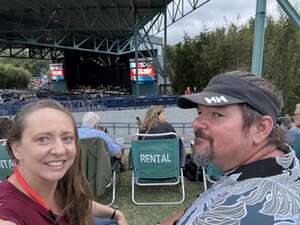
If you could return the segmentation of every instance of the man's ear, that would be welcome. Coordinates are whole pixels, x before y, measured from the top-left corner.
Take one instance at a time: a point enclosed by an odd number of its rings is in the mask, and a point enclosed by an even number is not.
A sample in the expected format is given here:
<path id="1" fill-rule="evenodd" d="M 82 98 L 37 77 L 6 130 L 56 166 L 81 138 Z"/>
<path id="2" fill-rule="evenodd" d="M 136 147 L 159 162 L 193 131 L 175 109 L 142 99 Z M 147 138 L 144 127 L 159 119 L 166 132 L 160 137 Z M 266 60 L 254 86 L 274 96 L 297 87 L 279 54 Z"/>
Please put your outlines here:
<path id="1" fill-rule="evenodd" d="M 255 123 L 256 128 L 256 132 L 253 140 L 254 142 L 254 144 L 258 144 L 265 140 L 268 137 L 272 130 L 274 125 L 273 122 L 272 117 L 267 115 L 266 115 L 261 118 Z"/>
<path id="2" fill-rule="evenodd" d="M 11 143 L 11 148 L 15 158 L 18 160 L 21 160 L 22 158 L 21 149 L 19 143 L 13 143 L 12 145 Z"/>

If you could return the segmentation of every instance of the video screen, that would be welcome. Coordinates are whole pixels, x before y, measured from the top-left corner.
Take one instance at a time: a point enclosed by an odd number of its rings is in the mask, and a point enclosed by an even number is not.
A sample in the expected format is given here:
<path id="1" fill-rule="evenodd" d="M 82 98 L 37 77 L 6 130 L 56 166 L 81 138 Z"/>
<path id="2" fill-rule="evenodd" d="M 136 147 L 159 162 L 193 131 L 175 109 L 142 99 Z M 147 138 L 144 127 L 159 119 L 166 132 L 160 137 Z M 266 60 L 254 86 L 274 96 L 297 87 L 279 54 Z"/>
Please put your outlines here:
<path id="1" fill-rule="evenodd" d="M 63 65 L 62 63 L 55 63 L 53 64 L 49 64 L 49 68 L 50 72 L 49 75 L 51 80 L 55 80 L 56 81 L 60 80 L 64 80 L 64 76 Z"/>
<path id="2" fill-rule="evenodd" d="M 155 71 L 154 62 L 148 61 L 141 61 L 141 59 L 139 59 L 138 62 L 138 81 L 155 81 Z M 136 63 L 132 61 L 134 61 L 135 60 L 130 60 L 130 77 L 132 81 L 136 81 Z"/>

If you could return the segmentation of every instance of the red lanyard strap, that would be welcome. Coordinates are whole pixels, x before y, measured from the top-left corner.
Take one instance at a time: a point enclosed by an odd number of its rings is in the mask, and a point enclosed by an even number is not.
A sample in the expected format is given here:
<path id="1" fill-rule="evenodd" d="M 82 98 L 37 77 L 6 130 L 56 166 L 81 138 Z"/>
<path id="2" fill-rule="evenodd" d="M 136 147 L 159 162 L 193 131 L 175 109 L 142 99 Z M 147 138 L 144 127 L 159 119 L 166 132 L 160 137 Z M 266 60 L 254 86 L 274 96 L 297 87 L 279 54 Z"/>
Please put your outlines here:
<path id="1" fill-rule="evenodd" d="M 30 196 L 42 206 L 46 209 L 48 210 L 48 207 L 44 201 L 39 195 L 39 194 L 34 191 L 25 180 L 21 174 L 20 173 L 19 168 L 20 167 L 16 166 L 15 171 L 15 175 L 18 182 Z"/>

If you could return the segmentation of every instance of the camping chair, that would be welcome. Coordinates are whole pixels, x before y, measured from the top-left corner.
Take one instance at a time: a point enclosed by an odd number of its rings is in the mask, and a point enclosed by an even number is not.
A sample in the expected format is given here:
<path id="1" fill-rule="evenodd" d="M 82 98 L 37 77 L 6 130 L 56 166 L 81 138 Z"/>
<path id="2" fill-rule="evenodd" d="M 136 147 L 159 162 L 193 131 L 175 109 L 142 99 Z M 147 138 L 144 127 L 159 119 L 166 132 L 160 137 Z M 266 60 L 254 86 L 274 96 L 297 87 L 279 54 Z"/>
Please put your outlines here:
<path id="1" fill-rule="evenodd" d="M 86 177 L 93 191 L 95 197 L 98 197 L 104 194 L 106 188 L 112 186 L 112 195 L 110 203 L 108 205 L 110 206 L 114 204 L 116 193 L 116 172 L 118 168 L 120 161 L 113 161 L 110 156 L 108 150 L 107 144 L 101 137 L 97 137 L 90 138 L 80 139 L 81 165 L 82 172 Z"/>
<path id="2" fill-rule="evenodd" d="M 6 177 L 10 176 L 13 171 L 15 166 L 15 162 L 11 159 L 7 151 L 6 144 L 0 144 L 0 182 L 6 178 Z"/>
<path id="3" fill-rule="evenodd" d="M 207 188 L 207 181 L 211 182 L 209 183 L 214 183 L 219 180 L 221 176 L 223 176 L 224 173 L 219 169 L 211 163 L 208 163 L 208 165 L 206 167 L 202 166 L 203 182 L 204 189 L 206 192 Z"/>
<path id="4" fill-rule="evenodd" d="M 295 152 L 297 158 L 300 159 L 300 135 L 298 132 L 297 135 L 295 137 L 294 143 L 292 147 Z"/>
<path id="5" fill-rule="evenodd" d="M 131 149 L 131 154 L 133 167 L 132 176 L 132 201 L 138 205 L 152 205 L 175 204 L 179 204 L 183 202 L 185 198 L 184 178 L 182 169 L 180 165 L 180 155 L 179 138 L 177 134 L 172 132 L 167 133 L 155 134 L 135 134 L 132 136 Z M 181 184 L 181 192 L 182 196 L 180 200 L 176 201 L 159 201 L 147 202 L 137 201 L 135 197 L 135 185 L 142 186 L 156 186 L 179 185 Z M 151 140 L 136 140 L 138 137 L 143 138 L 152 138 Z M 168 139 L 160 139 L 163 137 L 168 137 Z M 170 138 L 170 135 L 174 136 L 174 138 Z M 154 140 L 153 138 L 159 138 Z M 181 157 L 185 157 L 183 154 Z"/>

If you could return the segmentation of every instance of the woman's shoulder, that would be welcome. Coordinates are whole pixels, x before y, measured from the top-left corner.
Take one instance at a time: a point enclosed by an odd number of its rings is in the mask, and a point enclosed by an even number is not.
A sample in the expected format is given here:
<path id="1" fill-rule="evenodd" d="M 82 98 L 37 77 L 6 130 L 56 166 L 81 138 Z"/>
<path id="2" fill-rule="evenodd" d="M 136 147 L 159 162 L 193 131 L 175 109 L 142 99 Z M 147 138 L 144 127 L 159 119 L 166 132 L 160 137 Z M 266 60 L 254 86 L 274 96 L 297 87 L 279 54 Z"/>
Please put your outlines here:
<path id="1" fill-rule="evenodd" d="M 53 224 L 47 210 L 34 201 L 28 196 L 19 190 L 11 183 L 6 179 L 0 185 L 0 218 L 6 220 L 10 221 L 18 225 L 41 224 Z M 50 223 L 44 222 L 48 220 Z"/>
<path id="2" fill-rule="evenodd" d="M 164 123 L 158 123 L 158 127 L 164 128 L 165 129 L 169 132 L 174 132 L 175 131 L 173 127 L 170 123 L 166 122 L 162 122 Z"/>

